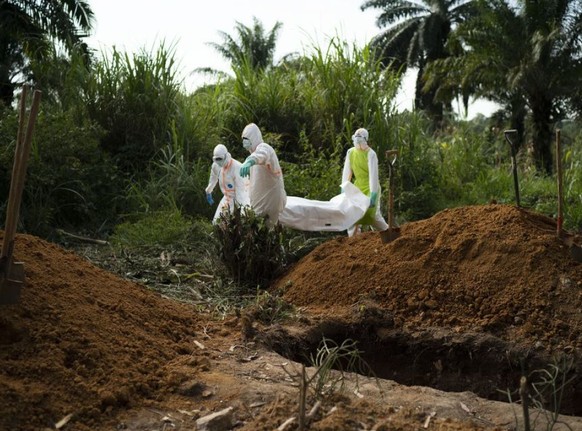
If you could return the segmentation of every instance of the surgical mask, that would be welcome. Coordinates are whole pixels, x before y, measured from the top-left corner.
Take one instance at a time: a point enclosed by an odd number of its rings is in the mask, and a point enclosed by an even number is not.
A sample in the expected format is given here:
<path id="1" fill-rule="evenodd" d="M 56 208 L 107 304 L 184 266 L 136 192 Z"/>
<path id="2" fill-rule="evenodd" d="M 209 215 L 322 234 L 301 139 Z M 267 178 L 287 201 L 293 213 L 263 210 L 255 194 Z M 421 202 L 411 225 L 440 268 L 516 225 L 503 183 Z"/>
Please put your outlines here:
<path id="1" fill-rule="evenodd" d="M 252 144 L 249 138 L 245 137 L 243 137 L 242 140 L 243 147 L 248 150 L 250 150 L 252 146 Z"/>
<path id="2" fill-rule="evenodd" d="M 365 139 L 365 138 L 358 136 L 354 136 L 353 139 L 353 143 L 356 148 L 363 149 L 367 148 L 367 143 Z"/>

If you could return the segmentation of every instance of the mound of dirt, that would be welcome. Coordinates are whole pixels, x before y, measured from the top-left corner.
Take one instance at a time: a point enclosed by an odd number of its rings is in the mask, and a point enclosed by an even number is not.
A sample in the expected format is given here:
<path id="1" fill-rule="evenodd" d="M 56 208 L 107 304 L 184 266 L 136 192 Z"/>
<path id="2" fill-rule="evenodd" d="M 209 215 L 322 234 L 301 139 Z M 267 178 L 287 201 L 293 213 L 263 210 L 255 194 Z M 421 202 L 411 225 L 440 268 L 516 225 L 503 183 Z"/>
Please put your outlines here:
<path id="1" fill-rule="evenodd" d="M 571 351 L 582 348 L 582 265 L 571 258 L 568 247 L 556 237 L 556 224 L 553 219 L 513 206 L 493 204 L 448 209 L 426 220 L 406 224 L 401 227 L 401 237 L 387 244 L 382 243 L 379 233 L 365 233 L 352 238 L 341 237 L 322 244 L 297 264 L 275 283 L 274 289 L 280 290 L 286 300 L 315 314 L 351 317 L 367 306 L 389 311 L 393 317 L 395 326 L 417 328 L 448 327 L 457 332 L 470 331 L 487 332 L 517 344 L 538 349 Z"/>
<path id="2" fill-rule="evenodd" d="M 17 235 L 15 258 L 24 262 L 27 283 L 18 304 L 0 307 L 0 429 L 9 430 L 53 428 L 56 423 L 70 414 L 74 415 L 76 430 L 92 429 L 112 412 L 133 405 L 141 399 L 160 397 L 175 389 L 181 378 L 167 372 L 167 365 L 180 358 L 190 358 L 189 365 L 192 372 L 200 365 L 192 354 L 193 340 L 199 327 L 193 307 L 168 301 L 140 286 L 97 268 L 78 256 L 32 236 Z"/>

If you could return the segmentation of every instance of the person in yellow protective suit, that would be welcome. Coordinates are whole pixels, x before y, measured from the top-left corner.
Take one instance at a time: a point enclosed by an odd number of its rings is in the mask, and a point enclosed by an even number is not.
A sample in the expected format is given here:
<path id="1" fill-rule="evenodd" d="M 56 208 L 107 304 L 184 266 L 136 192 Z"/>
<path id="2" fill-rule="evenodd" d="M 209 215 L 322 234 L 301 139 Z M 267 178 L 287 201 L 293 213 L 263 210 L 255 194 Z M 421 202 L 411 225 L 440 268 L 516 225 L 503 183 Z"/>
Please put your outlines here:
<path id="1" fill-rule="evenodd" d="M 245 206 L 249 206 L 249 184 L 248 180 L 240 176 L 240 170 L 241 162 L 231 157 L 225 145 L 219 144 L 214 148 L 213 155 L 213 162 L 208 186 L 205 190 L 207 200 L 210 205 L 214 204 L 212 193 L 217 183 L 218 183 L 223 194 L 221 201 L 219 203 L 213 218 L 213 223 L 217 222 L 222 212 L 227 211 L 232 212 L 234 205 Z"/>
<path id="2" fill-rule="evenodd" d="M 342 183 L 346 181 L 351 181 L 361 192 L 370 197 L 370 205 L 368 210 L 358 222 L 348 229 L 348 235 L 351 237 L 358 233 L 362 225 L 371 225 L 374 229 L 382 231 L 387 229 L 388 225 L 381 214 L 380 207 L 380 199 L 381 191 L 379 182 L 378 167 L 378 158 L 375 152 L 368 144 L 368 130 L 361 128 L 356 131 L 352 137 L 354 147 L 348 149 L 345 159 L 342 177 Z"/>
<path id="3" fill-rule="evenodd" d="M 277 223 L 281 212 L 285 207 L 287 198 L 284 186 L 283 174 L 275 150 L 268 144 L 264 142 L 259 127 L 253 123 L 249 123 L 242 132 L 242 145 L 251 153 L 242 165 L 240 171 L 242 177 L 250 177 L 250 205 L 257 215 L 267 217 L 267 224 L 272 227 Z"/>

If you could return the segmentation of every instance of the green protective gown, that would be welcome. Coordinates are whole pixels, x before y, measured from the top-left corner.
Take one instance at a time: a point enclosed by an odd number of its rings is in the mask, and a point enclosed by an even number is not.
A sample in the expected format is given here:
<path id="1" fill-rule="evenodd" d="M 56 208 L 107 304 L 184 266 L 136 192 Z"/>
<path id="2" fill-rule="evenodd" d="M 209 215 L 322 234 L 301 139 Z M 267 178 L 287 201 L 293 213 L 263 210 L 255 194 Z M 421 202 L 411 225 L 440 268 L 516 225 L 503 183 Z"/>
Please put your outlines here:
<path id="1" fill-rule="evenodd" d="M 370 196 L 369 178 L 368 159 L 368 151 L 355 150 L 350 152 L 350 163 L 352 171 L 355 177 L 354 185 L 367 196 Z M 361 225 L 372 225 L 375 219 L 376 208 L 374 207 L 368 209 L 364 215 L 356 224 Z M 376 204 L 379 202 L 380 196 L 378 195 L 376 202 Z"/>

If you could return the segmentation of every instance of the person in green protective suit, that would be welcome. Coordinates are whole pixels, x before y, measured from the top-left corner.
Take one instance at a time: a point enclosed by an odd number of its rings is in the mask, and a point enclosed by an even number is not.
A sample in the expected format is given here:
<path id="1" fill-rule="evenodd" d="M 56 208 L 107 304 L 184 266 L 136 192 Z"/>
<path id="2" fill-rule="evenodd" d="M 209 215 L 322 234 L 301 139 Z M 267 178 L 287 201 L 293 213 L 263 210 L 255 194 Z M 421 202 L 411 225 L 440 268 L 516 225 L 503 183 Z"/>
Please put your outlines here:
<path id="1" fill-rule="evenodd" d="M 346 181 L 351 181 L 361 192 L 370 197 L 370 204 L 369 208 L 364 215 L 358 222 L 348 229 L 348 236 L 353 236 L 359 232 L 362 225 L 371 225 L 374 229 L 382 231 L 386 230 L 388 226 L 380 211 L 380 199 L 381 191 L 379 182 L 378 165 L 378 158 L 376 153 L 368 144 L 368 139 L 369 135 L 367 129 L 361 128 L 356 131 L 352 137 L 354 147 L 348 149 L 345 159 L 344 167 L 342 177 L 342 183 Z"/>

